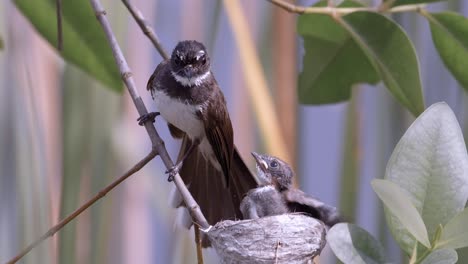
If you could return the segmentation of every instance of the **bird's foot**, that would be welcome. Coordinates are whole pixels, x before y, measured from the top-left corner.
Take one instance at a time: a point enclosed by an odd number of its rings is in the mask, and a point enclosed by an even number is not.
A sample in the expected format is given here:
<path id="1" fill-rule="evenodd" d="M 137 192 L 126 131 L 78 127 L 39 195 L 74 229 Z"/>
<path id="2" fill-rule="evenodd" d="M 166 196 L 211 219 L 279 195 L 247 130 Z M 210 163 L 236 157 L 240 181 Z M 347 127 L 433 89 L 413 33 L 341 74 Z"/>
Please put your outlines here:
<path id="1" fill-rule="evenodd" d="M 210 231 L 213 227 L 211 224 L 210 226 L 205 229 L 204 229 L 200 227 L 199 228 L 202 232 L 206 233 Z"/>
<path id="2" fill-rule="evenodd" d="M 152 112 L 145 114 L 141 116 L 137 119 L 139 125 L 142 126 L 148 121 L 151 121 L 153 123 L 155 122 L 155 118 L 159 115 L 160 115 L 160 112 Z"/>
<path id="3" fill-rule="evenodd" d="M 172 167 L 165 172 L 167 175 L 168 173 L 168 179 L 166 179 L 170 182 L 174 180 L 175 175 L 179 173 L 179 168 L 180 170 L 181 163 L 178 163 Z"/>

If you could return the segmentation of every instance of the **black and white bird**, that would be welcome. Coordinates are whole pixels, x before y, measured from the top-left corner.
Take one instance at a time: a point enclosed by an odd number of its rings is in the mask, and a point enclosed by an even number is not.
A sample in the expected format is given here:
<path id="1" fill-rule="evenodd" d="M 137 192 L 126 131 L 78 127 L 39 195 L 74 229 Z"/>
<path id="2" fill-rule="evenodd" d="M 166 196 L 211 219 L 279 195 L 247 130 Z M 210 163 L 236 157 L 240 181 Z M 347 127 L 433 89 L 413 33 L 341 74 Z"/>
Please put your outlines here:
<path id="1" fill-rule="evenodd" d="M 240 156 L 233 142 L 233 130 L 225 99 L 210 68 L 210 59 L 203 44 L 196 41 L 180 41 L 173 51 L 170 59 L 162 62 L 158 65 L 148 82 L 147 88 L 151 93 L 159 112 L 140 117 L 140 124 L 150 120 L 154 122 L 154 118 L 159 114 L 167 121 L 171 135 L 176 138 L 183 139 L 177 163 L 168 173 L 172 174 L 178 171 L 210 224 L 214 224 L 221 220 L 242 218 L 239 208 L 241 198 L 252 188 L 257 186 L 256 180 Z"/>
<path id="2" fill-rule="evenodd" d="M 241 203 L 241 208 L 244 218 L 253 219 L 266 216 L 282 214 L 292 212 L 298 212 L 305 213 L 323 222 L 328 226 L 332 226 L 341 221 L 338 211 L 335 207 L 326 204 L 317 199 L 310 196 L 298 189 L 292 186 L 292 180 L 294 173 L 290 166 L 282 160 L 273 156 L 259 154 L 251 152 L 256 162 L 257 175 L 260 182 L 260 186 L 254 189 L 250 190 Z"/>

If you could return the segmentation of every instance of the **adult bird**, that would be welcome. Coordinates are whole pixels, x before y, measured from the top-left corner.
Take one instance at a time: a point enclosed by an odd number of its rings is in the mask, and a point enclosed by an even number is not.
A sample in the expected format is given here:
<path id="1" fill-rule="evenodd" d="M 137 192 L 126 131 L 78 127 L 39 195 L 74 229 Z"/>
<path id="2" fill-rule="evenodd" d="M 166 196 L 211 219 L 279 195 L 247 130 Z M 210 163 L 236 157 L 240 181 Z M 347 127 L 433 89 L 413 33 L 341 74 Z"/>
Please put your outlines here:
<path id="1" fill-rule="evenodd" d="M 179 42 L 174 49 L 169 60 L 165 60 L 158 65 L 148 82 L 147 88 L 151 93 L 159 112 L 146 115 L 139 118 L 140 125 L 149 120 L 153 122 L 155 117 L 159 114 L 167 121 L 172 137 L 182 139 L 181 147 L 176 165 L 168 171 L 170 179 L 178 171 L 210 224 L 214 224 L 221 220 L 242 218 L 239 208 L 241 198 L 250 189 L 257 185 L 256 180 L 240 156 L 233 142 L 233 130 L 224 96 L 210 68 L 210 59 L 203 44 L 196 41 L 190 40 Z M 181 201 L 177 206 L 183 205 Z"/>

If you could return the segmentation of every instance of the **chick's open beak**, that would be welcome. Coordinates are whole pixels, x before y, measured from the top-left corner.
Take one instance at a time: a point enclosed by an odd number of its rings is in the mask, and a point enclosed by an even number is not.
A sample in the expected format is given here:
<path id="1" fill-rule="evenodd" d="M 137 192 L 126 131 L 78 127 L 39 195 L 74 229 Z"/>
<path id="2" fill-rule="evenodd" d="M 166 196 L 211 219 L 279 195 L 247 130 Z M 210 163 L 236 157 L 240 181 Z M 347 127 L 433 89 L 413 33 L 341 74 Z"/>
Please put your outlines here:
<path id="1" fill-rule="evenodd" d="M 255 152 L 251 152 L 251 153 L 254 158 L 256 162 L 258 167 L 263 171 L 266 172 L 268 168 L 268 166 L 267 162 L 263 159 L 261 155 Z"/>

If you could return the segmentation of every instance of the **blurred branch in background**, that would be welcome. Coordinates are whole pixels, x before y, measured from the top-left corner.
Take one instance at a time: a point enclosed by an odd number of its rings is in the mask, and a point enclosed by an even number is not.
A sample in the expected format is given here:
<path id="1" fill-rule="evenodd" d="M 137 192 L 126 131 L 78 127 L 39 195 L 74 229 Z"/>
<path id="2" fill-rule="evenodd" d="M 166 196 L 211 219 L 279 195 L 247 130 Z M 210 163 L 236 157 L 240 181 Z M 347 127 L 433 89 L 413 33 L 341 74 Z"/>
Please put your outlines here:
<path id="1" fill-rule="evenodd" d="M 361 152 L 362 154 L 360 138 L 359 139 L 361 124 L 361 115 L 358 107 L 360 104 L 359 89 L 353 89 L 353 95 L 348 105 L 346 121 L 346 128 L 344 131 L 344 144 L 342 172 L 341 175 L 339 197 L 340 200 L 339 205 L 340 210 L 347 222 L 355 223 L 356 219 L 356 212 L 359 195 L 360 166 Z"/>
<path id="2" fill-rule="evenodd" d="M 272 95 L 269 93 L 265 77 L 252 39 L 251 34 L 241 7 L 238 0 L 224 0 L 225 8 L 231 26 L 234 33 L 234 37 L 240 54 L 242 67 L 250 97 L 252 106 L 253 106 L 266 147 L 268 153 L 281 157 L 288 163 L 292 163 L 291 157 L 288 152 L 285 142 L 281 134 L 280 120 L 277 115 L 274 107 Z"/>
<path id="3" fill-rule="evenodd" d="M 286 145 L 290 160 L 289 164 L 297 171 L 297 165 L 298 161 L 296 157 L 297 149 L 297 83 L 297 39 L 295 30 L 296 24 L 296 17 L 289 14 L 278 8 L 273 8 L 272 19 L 274 33 L 271 37 L 272 41 L 272 52 L 271 56 L 273 61 L 273 81 L 275 96 L 275 103 L 280 124 L 281 131 Z M 297 181 L 300 179 L 293 178 Z"/>
<path id="4" fill-rule="evenodd" d="M 63 50 L 62 23 L 62 0 L 56 0 L 56 7 L 57 25 L 57 48 L 60 52 L 61 51 Z"/>

